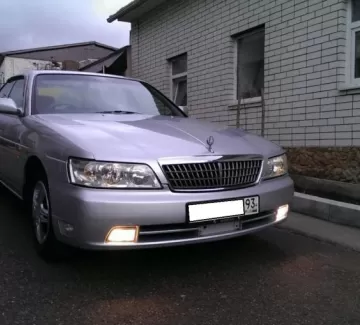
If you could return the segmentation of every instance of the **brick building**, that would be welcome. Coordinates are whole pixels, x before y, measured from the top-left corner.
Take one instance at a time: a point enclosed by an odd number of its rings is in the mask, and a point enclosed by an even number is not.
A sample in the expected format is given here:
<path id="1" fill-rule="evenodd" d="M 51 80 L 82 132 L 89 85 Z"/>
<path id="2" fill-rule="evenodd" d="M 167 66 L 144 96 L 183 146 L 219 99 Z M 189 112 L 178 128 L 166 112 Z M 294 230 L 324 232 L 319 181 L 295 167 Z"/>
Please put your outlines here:
<path id="1" fill-rule="evenodd" d="M 108 18 L 108 23 L 117 20 L 131 23 L 132 75 L 145 80 L 156 86 L 180 105 L 187 105 L 192 117 L 225 123 L 232 127 L 238 124 L 251 132 L 262 133 L 271 140 L 289 149 L 289 155 L 293 173 L 349 182 L 360 182 L 360 176 L 360 137 L 360 0 L 153 0 L 135 0 Z"/>

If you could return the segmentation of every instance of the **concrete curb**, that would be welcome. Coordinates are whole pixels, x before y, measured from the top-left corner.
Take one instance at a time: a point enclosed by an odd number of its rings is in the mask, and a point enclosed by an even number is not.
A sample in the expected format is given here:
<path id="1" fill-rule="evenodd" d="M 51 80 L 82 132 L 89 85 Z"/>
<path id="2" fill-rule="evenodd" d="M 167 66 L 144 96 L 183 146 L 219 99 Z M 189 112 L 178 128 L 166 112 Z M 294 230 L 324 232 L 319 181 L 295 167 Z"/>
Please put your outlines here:
<path id="1" fill-rule="evenodd" d="M 342 246 L 346 248 L 360 252 L 360 229 L 337 224 L 327 221 L 293 212 L 290 212 L 289 217 L 282 223 L 277 228 L 289 230 L 294 233 L 315 239 L 320 241 Z"/>
<path id="2" fill-rule="evenodd" d="M 290 205 L 291 211 L 297 212 L 303 214 L 339 224 L 354 227 L 360 228 L 360 206 L 352 204 L 336 201 L 319 197 L 301 193 L 295 192 L 293 199 Z"/>

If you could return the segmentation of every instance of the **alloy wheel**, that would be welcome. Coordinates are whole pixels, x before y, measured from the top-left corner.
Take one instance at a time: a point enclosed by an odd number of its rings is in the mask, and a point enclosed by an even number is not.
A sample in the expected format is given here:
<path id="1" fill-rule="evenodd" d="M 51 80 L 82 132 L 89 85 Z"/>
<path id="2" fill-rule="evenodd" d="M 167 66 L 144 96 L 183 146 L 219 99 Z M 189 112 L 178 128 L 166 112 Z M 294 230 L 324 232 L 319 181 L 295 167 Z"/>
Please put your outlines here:
<path id="1" fill-rule="evenodd" d="M 50 229 L 50 223 L 49 200 L 48 195 L 44 182 L 40 181 L 36 183 L 33 193 L 32 206 L 32 214 L 34 225 L 34 229 L 37 240 L 39 244 L 43 244 L 47 239 Z"/>

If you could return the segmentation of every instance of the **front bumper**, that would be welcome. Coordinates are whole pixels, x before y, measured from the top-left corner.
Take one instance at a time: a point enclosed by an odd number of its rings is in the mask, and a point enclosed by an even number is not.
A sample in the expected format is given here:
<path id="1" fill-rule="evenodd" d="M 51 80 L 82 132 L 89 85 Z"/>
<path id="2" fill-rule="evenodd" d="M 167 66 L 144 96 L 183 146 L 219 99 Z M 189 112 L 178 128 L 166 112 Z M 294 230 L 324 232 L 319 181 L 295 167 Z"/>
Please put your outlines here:
<path id="1" fill-rule="evenodd" d="M 284 218 L 277 218 L 276 212 L 279 207 L 289 204 L 294 192 L 293 181 L 288 176 L 262 182 L 255 186 L 237 190 L 228 191 L 197 193 L 173 193 L 169 189 L 155 190 L 126 190 L 128 191 L 83 188 L 67 184 L 51 188 L 51 194 L 54 231 L 59 240 L 73 246 L 88 249 L 123 249 L 144 248 L 179 245 L 212 241 L 231 238 L 257 231 L 284 220 Z M 186 204 L 190 203 L 240 198 L 258 195 L 260 201 L 259 214 L 240 219 L 240 226 L 238 230 L 207 235 L 200 235 L 198 228 L 211 223 L 189 224 L 186 220 Z M 117 226 L 139 226 L 138 242 L 126 243 L 106 243 L 105 240 L 110 230 Z M 69 232 L 64 232 L 64 223 L 72 226 L 73 230 Z"/>

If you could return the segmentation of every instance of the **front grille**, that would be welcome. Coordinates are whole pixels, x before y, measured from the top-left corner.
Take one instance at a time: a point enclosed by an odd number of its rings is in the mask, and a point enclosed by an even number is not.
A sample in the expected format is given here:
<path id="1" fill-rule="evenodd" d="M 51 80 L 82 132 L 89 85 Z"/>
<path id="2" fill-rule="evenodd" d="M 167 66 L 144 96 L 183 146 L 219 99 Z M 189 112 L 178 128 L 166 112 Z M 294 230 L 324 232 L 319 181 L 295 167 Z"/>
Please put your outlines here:
<path id="1" fill-rule="evenodd" d="M 256 182 L 261 170 L 262 160 L 256 160 L 223 161 L 215 162 L 194 163 L 174 164 L 168 164 L 162 165 L 163 170 L 171 188 L 174 190 L 205 190 L 209 189 L 241 187 L 250 185 Z"/>

